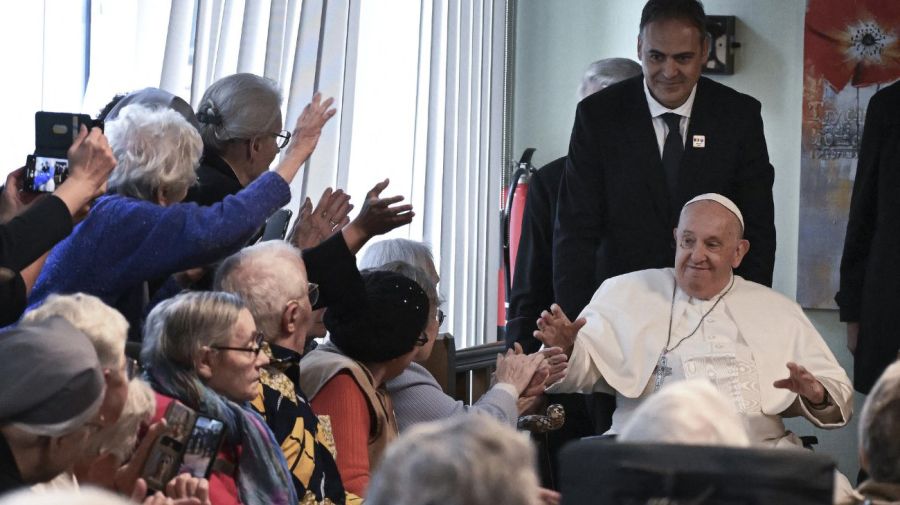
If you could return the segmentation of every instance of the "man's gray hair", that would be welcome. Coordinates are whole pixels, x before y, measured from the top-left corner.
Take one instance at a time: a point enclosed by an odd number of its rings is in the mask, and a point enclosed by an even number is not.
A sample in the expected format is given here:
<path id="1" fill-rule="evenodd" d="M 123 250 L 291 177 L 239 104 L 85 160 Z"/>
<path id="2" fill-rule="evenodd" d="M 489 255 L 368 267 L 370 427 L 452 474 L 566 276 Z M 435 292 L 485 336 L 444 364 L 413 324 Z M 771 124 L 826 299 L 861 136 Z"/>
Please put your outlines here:
<path id="1" fill-rule="evenodd" d="M 40 322 L 56 316 L 61 317 L 87 336 L 95 349 L 101 368 L 108 369 L 117 369 L 122 366 L 129 323 L 118 311 L 110 307 L 97 297 L 82 293 L 76 293 L 69 295 L 52 294 L 40 306 L 24 315 L 22 319 L 25 322 Z"/>
<path id="2" fill-rule="evenodd" d="M 641 65 L 632 60 L 625 58 L 609 58 L 596 61 L 590 64 L 586 70 L 578 90 L 578 99 L 582 100 L 588 96 L 606 87 L 621 81 L 641 74 L 642 70 Z"/>
<path id="3" fill-rule="evenodd" d="M 151 108 L 138 104 L 132 104 L 122 109 L 116 119 L 106 124 L 105 132 L 118 164 L 109 177 L 109 189 L 118 194 L 155 202 L 160 192 L 170 196 L 181 195 L 196 181 L 196 171 L 202 151 L 202 142 L 195 128 L 177 112 L 168 108 Z"/>
<path id="4" fill-rule="evenodd" d="M 229 141 L 237 139 L 248 139 L 268 133 L 274 133 L 280 128 L 282 95 L 275 81 L 249 73 L 238 73 L 219 79 L 208 88 L 201 99 L 197 111 L 197 117 L 200 124 L 200 131 L 204 146 L 221 155 Z"/>
<path id="5" fill-rule="evenodd" d="M 284 309 L 289 300 L 298 298 L 307 291 L 307 279 L 300 250 L 285 242 L 276 240 L 263 242 L 243 249 L 224 260 L 217 270 L 214 283 L 214 289 L 237 294 L 241 297 L 254 318 L 259 330 L 263 332 L 269 340 L 278 338 L 281 334 L 281 320 Z"/>
<path id="6" fill-rule="evenodd" d="M 368 247 L 359 262 L 359 269 L 378 269 L 388 263 L 395 261 L 402 261 L 422 270 L 429 274 L 436 271 L 431 250 L 427 245 L 421 242 L 400 238 L 377 241 Z M 431 280 L 436 284 L 439 279 L 435 278 Z"/>
<path id="7" fill-rule="evenodd" d="M 417 425 L 388 447 L 383 461 L 372 478 L 366 499 L 367 505 L 409 505 L 430 504 L 453 505 L 536 505 L 540 503 L 537 476 L 535 472 L 535 453 L 527 437 L 485 415 L 468 414 L 439 421 Z"/>
<path id="8" fill-rule="evenodd" d="M 644 401 L 634 412 L 629 421 L 623 428 L 618 440 L 632 442 L 652 442 L 676 444 L 748 447 L 751 443 L 741 420 L 726 398 L 711 384 L 707 380 L 698 379 L 671 383 Z"/>
<path id="9" fill-rule="evenodd" d="M 867 397 L 861 413 L 859 427 L 859 445 L 868 463 L 868 472 L 874 481 L 883 483 L 900 484 L 900 411 L 900 362 L 894 362 L 882 374 Z"/>

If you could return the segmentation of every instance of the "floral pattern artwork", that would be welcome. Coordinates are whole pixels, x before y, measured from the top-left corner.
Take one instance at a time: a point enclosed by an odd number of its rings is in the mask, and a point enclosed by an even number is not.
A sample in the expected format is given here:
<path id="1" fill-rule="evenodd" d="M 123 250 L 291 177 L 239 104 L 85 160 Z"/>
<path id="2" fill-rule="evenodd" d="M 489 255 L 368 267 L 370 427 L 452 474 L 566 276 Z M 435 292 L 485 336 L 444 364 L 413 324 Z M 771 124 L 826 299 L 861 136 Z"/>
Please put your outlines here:
<path id="1" fill-rule="evenodd" d="M 900 78 L 900 0 L 808 0 L 804 36 L 804 68 L 801 163 L 800 224 L 797 301 L 806 308 L 836 308 L 833 297 L 838 288 L 839 268 L 856 165 L 857 152 L 869 99 L 880 88 Z"/>

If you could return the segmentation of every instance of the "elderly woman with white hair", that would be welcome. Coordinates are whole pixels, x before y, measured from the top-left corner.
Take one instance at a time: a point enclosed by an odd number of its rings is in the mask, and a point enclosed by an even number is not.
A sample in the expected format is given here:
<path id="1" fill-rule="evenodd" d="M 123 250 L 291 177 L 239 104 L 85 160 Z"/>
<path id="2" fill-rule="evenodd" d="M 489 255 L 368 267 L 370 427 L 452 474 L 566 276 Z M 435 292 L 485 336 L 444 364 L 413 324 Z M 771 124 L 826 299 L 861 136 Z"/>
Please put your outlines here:
<path id="1" fill-rule="evenodd" d="M 539 489 L 535 466 L 535 452 L 526 436 L 486 416 L 471 415 L 453 417 L 442 421 L 420 424 L 402 436 L 387 450 L 383 463 L 372 479 L 366 505 L 534 505 L 555 501 Z"/>
<path id="2" fill-rule="evenodd" d="M 668 385 L 650 397 L 638 407 L 618 437 L 619 441 L 743 447 L 750 447 L 750 441 L 741 419 L 727 400 L 712 384 L 704 380 L 688 380 Z"/>
<path id="3" fill-rule="evenodd" d="M 96 297 L 82 293 L 76 293 L 71 295 L 50 295 L 41 306 L 25 314 L 22 320 L 26 322 L 42 322 L 54 317 L 61 317 L 85 334 L 94 346 L 106 384 L 105 395 L 100 410 L 99 421 L 105 428 L 116 423 L 122 411 L 128 395 L 129 383 L 128 370 L 129 364 L 125 354 L 125 344 L 129 325 L 123 316 Z"/>
<path id="4" fill-rule="evenodd" d="M 53 292 L 69 293 L 79 291 L 95 295 L 124 314 L 134 330 L 138 330 L 150 295 L 149 282 L 218 260 L 239 249 L 272 213 L 290 201 L 290 183 L 316 146 L 323 125 L 334 113 L 330 99 L 322 103 L 318 93 L 298 119 L 291 141 L 275 170 L 264 174 L 233 197 L 209 207 L 180 203 L 195 180 L 202 144 L 199 134 L 179 113 L 167 108 L 149 108 L 139 104 L 127 105 L 105 128 L 118 163 L 109 180 L 110 193 L 98 199 L 85 220 L 76 227 L 72 235 L 53 249 L 31 295 L 30 303 L 33 307 Z"/>

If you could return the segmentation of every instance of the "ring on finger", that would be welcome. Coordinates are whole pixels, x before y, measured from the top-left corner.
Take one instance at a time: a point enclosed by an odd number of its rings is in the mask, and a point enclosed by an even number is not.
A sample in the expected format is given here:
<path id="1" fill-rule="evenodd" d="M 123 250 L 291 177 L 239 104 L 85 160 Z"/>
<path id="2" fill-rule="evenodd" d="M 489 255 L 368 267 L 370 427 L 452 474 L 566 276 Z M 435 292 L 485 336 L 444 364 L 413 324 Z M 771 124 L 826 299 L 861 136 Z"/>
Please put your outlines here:
<path id="1" fill-rule="evenodd" d="M 329 222 L 332 227 L 337 226 L 337 223 L 335 221 L 331 220 L 329 220 Z"/>

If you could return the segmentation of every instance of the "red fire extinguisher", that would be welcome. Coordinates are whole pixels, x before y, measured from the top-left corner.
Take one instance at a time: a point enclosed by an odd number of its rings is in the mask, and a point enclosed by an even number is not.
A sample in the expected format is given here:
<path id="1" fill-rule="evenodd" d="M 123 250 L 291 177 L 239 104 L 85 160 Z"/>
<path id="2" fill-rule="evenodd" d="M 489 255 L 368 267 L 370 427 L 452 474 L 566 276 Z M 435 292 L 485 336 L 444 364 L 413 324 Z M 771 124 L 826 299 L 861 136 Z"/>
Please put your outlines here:
<path id="1" fill-rule="evenodd" d="M 503 227 L 502 246 L 502 252 L 503 256 L 499 273 L 498 286 L 498 336 L 501 341 L 504 337 L 508 306 L 508 295 L 511 291 L 512 281 L 514 277 L 515 264 L 521 235 L 523 218 L 530 178 L 535 171 L 531 161 L 535 148 L 527 148 L 517 163 L 510 179 L 510 184 L 508 188 L 504 188 L 503 197 L 506 203 L 501 210 L 501 218 Z"/>

